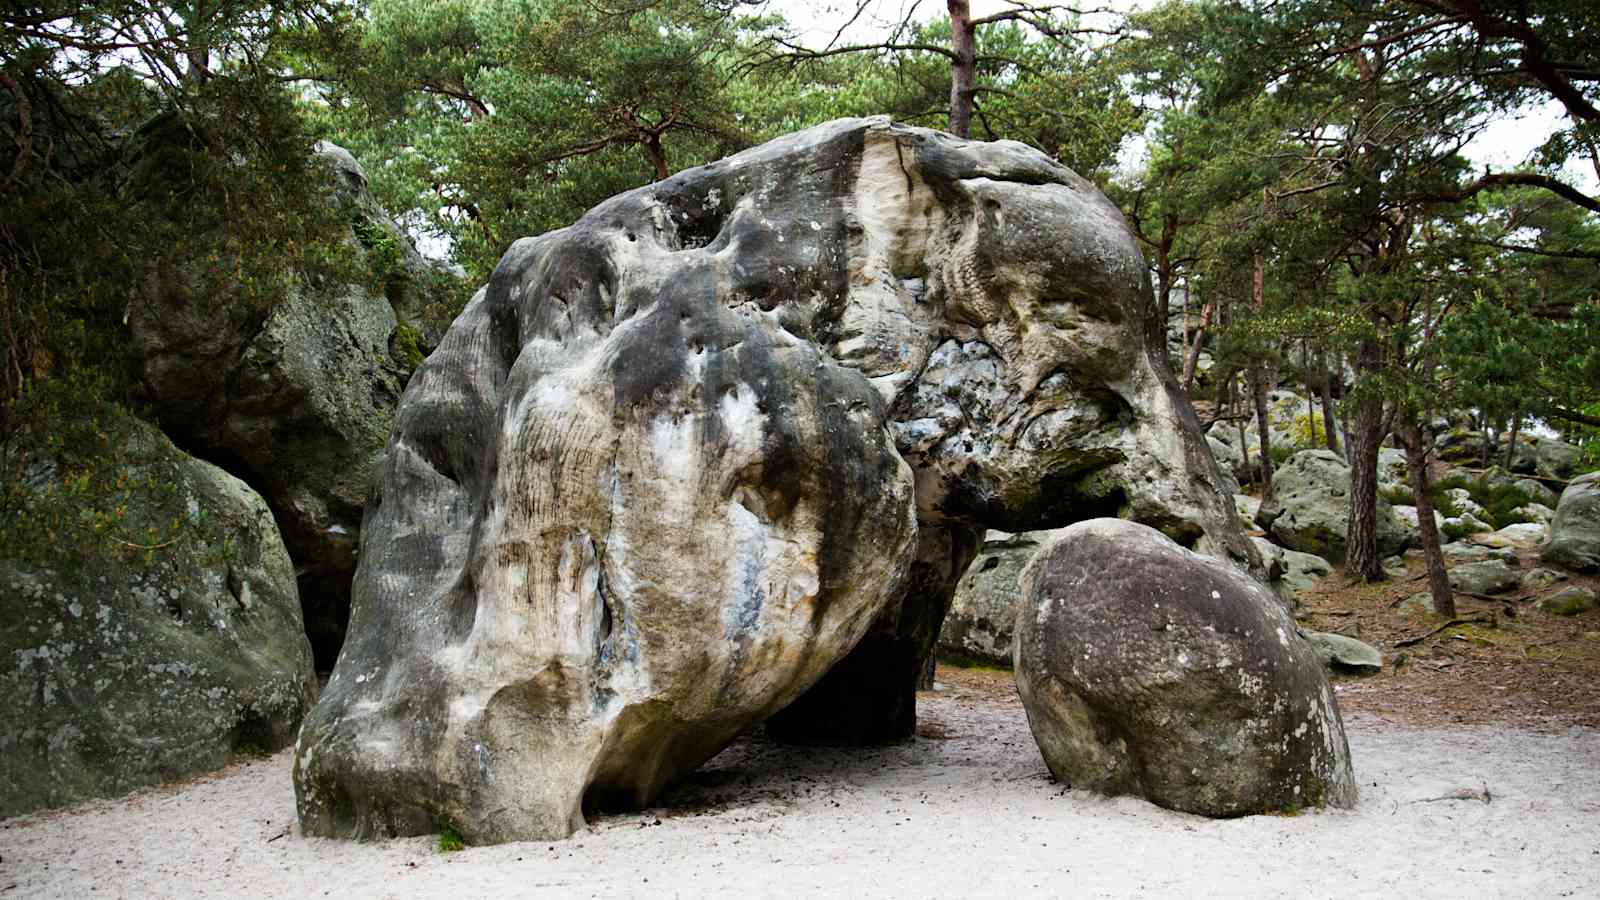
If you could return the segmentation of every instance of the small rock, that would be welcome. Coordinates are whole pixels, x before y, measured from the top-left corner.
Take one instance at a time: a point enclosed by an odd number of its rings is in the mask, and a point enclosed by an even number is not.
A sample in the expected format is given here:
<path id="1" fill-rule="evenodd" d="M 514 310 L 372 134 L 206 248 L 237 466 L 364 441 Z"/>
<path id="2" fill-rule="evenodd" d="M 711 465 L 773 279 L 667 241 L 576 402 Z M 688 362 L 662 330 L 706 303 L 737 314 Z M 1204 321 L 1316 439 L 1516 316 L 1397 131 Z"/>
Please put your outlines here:
<path id="1" fill-rule="evenodd" d="M 1531 549 L 1543 543 L 1548 535 L 1548 528 L 1536 522 L 1515 523 L 1497 531 L 1471 535 L 1466 538 L 1469 542 L 1496 549 Z"/>
<path id="2" fill-rule="evenodd" d="M 1293 605 L 1298 603 L 1301 596 L 1323 578 L 1333 572 L 1333 566 L 1326 560 L 1316 555 L 1293 550 L 1284 550 L 1282 554 L 1283 573 L 1275 586 L 1280 596 Z"/>
<path id="3" fill-rule="evenodd" d="M 1430 592 L 1425 591 L 1412 594 L 1399 604 L 1398 611 L 1403 615 L 1422 613 L 1430 615 L 1435 614 L 1432 601 L 1432 596 Z"/>
<path id="4" fill-rule="evenodd" d="M 1450 585 L 1456 590 L 1468 593 L 1487 595 L 1509 591 L 1520 583 L 1520 573 L 1503 560 L 1486 560 L 1481 562 L 1469 563 L 1457 566 L 1449 570 Z"/>
<path id="5" fill-rule="evenodd" d="M 1568 578 L 1567 574 L 1544 568 L 1536 568 L 1525 574 L 1520 581 L 1520 585 L 1523 590 L 1542 590 Z"/>
<path id="6" fill-rule="evenodd" d="M 1514 482 L 1513 486 L 1525 493 L 1536 503 L 1552 509 L 1559 499 L 1559 495 L 1554 491 L 1536 479 L 1524 478 Z"/>
<path id="7" fill-rule="evenodd" d="M 1340 634 L 1308 631 L 1301 631 L 1301 635 L 1310 643 L 1325 666 L 1336 672 L 1367 675 L 1382 671 L 1383 662 L 1382 653 L 1369 644 Z"/>
<path id="8" fill-rule="evenodd" d="M 1469 516 L 1480 521 L 1488 517 L 1487 511 L 1482 506 L 1472 499 L 1471 494 L 1465 488 L 1452 488 L 1445 492 L 1461 517 Z"/>
<path id="9" fill-rule="evenodd" d="M 1152 528 L 1121 520 L 1099 518 L 1071 526 L 1035 556 L 1022 573 L 1016 640 L 1016 685 L 1042 756 L 1057 780 L 1102 794 L 1134 794 L 1166 808 L 1208 816 L 1238 816 L 1314 805 L 1353 806 L 1357 793 L 1337 702 L 1314 648 L 1300 638 L 1292 621 L 1269 590 L 1228 564 L 1187 551 Z"/>
<path id="10" fill-rule="evenodd" d="M 1470 533 L 1478 533 L 1493 532 L 1493 527 L 1472 513 L 1465 513 L 1461 515 L 1445 519 L 1445 525 L 1450 528 L 1466 531 Z"/>
<path id="11" fill-rule="evenodd" d="M 1532 522 L 1547 527 L 1554 518 L 1555 510 L 1549 506 L 1539 502 L 1532 502 L 1516 508 L 1512 511 Z"/>
<path id="12" fill-rule="evenodd" d="M 1575 585 L 1569 585 L 1537 601 L 1536 605 L 1539 609 L 1552 615 L 1571 616 L 1593 610 L 1600 604 L 1594 591 Z"/>

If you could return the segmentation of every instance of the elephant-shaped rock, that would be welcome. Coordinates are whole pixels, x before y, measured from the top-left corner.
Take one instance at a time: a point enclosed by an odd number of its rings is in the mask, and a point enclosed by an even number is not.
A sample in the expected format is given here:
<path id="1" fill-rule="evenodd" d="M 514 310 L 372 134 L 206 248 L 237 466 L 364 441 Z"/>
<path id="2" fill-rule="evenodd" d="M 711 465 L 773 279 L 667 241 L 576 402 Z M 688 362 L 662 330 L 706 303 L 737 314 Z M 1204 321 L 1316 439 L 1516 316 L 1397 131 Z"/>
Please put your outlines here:
<path id="1" fill-rule="evenodd" d="M 1086 181 L 1023 144 L 973 142 L 873 118 L 829 122 L 612 198 L 568 228 L 516 242 L 407 387 L 366 513 L 348 637 L 332 679 L 301 733 L 294 768 L 300 816 L 306 833 L 366 837 L 427 832 L 446 822 L 471 842 L 561 838 L 582 825 L 584 809 L 641 805 L 758 722 L 784 738 L 851 742 L 897 738 L 914 728 L 915 685 L 954 589 L 989 527 L 1022 530 L 1113 514 L 1148 523 L 1183 543 L 1248 566 L 1255 562 L 1194 417 L 1169 372 L 1141 255 L 1116 209 Z"/>

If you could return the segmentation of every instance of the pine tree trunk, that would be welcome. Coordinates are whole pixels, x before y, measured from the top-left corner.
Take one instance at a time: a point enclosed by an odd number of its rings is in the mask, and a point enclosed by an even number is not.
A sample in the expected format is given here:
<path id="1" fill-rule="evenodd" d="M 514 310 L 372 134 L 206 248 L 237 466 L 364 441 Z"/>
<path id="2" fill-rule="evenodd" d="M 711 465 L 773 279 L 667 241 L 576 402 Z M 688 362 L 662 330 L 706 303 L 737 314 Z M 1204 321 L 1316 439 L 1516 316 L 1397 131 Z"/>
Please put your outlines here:
<path id="1" fill-rule="evenodd" d="M 1228 387 L 1228 405 L 1229 415 L 1234 416 L 1237 430 L 1242 461 L 1242 470 L 1246 479 L 1253 481 L 1249 460 L 1250 451 L 1244 419 L 1238 408 L 1243 406 L 1242 397 L 1236 408 L 1235 403 L 1235 393 L 1231 375 Z"/>
<path id="2" fill-rule="evenodd" d="M 1193 341 L 1189 348 L 1183 375 L 1183 387 L 1186 392 L 1192 392 L 1198 361 L 1198 357 L 1202 351 L 1206 332 L 1212 321 L 1213 307 L 1209 302 L 1202 306 L 1199 324 L 1194 334 Z"/>
<path id="3" fill-rule="evenodd" d="M 1408 474 L 1417 509 L 1420 538 L 1422 542 L 1434 612 L 1449 619 L 1456 616 L 1453 593 L 1444 564 L 1440 540 L 1434 517 L 1435 513 L 1430 494 L 1431 480 L 1429 472 L 1431 444 L 1421 426 L 1413 420 L 1401 430 L 1401 439 L 1406 448 Z"/>
<path id="4" fill-rule="evenodd" d="M 1260 497 L 1264 500 L 1271 496 L 1272 480 L 1274 475 L 1268 414 L 1266 368 L 1260 364 L 1251 367 L 1249 380 L 1259 435 L 1259 450 L 1262 492 Z"/>
<path id="5" fill-rule="evenodd" d="M 1263 502 L 1271 496 L 1273 474 L 1273 465 L 1267 407 L 1267 371 L 1265 365 L 1258 362 L 1250 367 L 1249 382 L 1256 415 L 1259 434 L 1262 496 Z M 1252 286 L 1252 306 L 1258 317 L 1264 310 L 1264 261 L 1259 253 L 1255 256 Z"/>
<path id="6" fill-rule="evenodd" d="M 1515 449 L 1523 416 L 1519 413 L 1512 417 L 1509 433 L 1509 438 L 1503 466 L 1507 472 L 1511 472 L 1515 458 Z"/>
<path id="7" fill-rule="evenodd" d="M 1336 454 L 1340 453 L 1337 424 L 1333 407 L 1332 389 L 1333 367 L 1326 365 L 1324 355 L 1319 353 L 1319 361 L 1323 362 L 1323 380 L 1321 388 L 1321 397 L 1327 445 L 1328 449 Z"/>
<path id="8" fill-rule="evenodd" d="M 1348 576 L 1361 581 L 1378 581 L 1382 573 L 1376 542 L 1377 463 L 1379 446 L 1382 440 L 1383 400 L 1376 396 L 1362 396 L 1356 405 L 1347 436 L 1351 478 L 1350 515 L 1347 529 L 1345 570 Z M 1382 349 L 1375 341 L 1363 340 L 1360 344 L 1356 360 L 1357 379 L 1362 380 L 1376 373 L 1381 364 Z"/>
<path id="9" fill-rule="evenodd" d="M 952 78 L 950 100 L 949 132 L 961 138 L 969 137 L 973 110 L 976 60 L 975 43 L 968 0 L 946 0 L 952 31 L 952 51 L 956 54 L 952 64 Z"/>

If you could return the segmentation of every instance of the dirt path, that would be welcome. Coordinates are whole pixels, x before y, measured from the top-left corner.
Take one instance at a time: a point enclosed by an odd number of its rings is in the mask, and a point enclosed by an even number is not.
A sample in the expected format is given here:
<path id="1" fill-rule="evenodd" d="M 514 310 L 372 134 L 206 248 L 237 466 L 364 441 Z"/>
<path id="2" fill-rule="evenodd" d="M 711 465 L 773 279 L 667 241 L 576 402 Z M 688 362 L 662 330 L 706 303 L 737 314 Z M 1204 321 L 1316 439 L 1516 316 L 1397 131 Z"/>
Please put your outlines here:
<path id="1" fill-rule="evenodd" d="M 1215 821 L 1164 811 L 1138 800 L 1100 798 L 1051 784 L 1005 673 L 942 669 L 945 691 L 924 695 L 922 736 L 906 744 L 860 752 L 791 748 L 750 737 L 731 747 L 654 810 L 600 818 L 568 842 L 506 845 L 440 855 L 429 837 L 365 844 L 301 838 L 288 829 L 294 814 L 287 753 L 247 762 L 208 779 L 0 823 L 0 897 L 331 897 L 492 896 L 607 897 L 809 896 L 848 897 L 1086 896 L 1527 897 L 1591 896 L 1600 882 L 1600 731 L 1578 727 L 1553 734 L 1482 726 L 1450 730 L 1397 726 L 1359 712 L 1350 715 L 1350 737 L 1363 797 L 1356 811 Z M 1491 801 L 1434 798 L 1487 787 Z"/>

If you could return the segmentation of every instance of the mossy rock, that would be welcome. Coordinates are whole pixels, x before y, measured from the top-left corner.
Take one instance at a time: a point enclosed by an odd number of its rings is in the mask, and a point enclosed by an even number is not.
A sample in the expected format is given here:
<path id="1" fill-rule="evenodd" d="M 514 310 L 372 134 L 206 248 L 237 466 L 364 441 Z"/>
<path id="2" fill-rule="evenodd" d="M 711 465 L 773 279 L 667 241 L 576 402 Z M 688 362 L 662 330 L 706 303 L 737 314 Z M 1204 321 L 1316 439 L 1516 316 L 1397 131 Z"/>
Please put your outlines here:
<path id="1" fill-rule="evenodd" d="M 266 504 L 247 485 L 219 469 L 181 453 L 156 429 L 113 409 L 87 430 L 106 439 L 99 459 L 36 432 L 11 435 L 0 456 L 26 473 L 0 509 L 0 662 L 0 817 L 95 796 L 113 796 L 141 786 L 222 767 L 235 752 L 287 746 L 317 693 L 290 560 Z"/>

